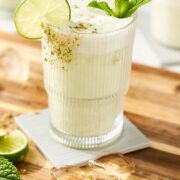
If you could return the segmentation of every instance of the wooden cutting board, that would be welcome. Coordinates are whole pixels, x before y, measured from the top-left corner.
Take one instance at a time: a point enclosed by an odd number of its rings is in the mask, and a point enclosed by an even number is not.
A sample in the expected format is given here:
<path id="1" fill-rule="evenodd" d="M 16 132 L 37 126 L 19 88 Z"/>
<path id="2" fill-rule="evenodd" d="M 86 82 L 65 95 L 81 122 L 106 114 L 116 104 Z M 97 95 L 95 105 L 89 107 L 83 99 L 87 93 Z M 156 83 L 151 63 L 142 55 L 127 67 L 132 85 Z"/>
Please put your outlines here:
<path id="1" fill-rule="evenodd" d="M 147 149 L 128 154 L 126 156 L 136 163 L 136 172 L 132 175 L 130 179 L 150 179 L 154 180 L 159 179 L 180 179 L 180 74 L 169 72 L 165 70 L 152 68 L 137 64 L 133 64 L 132 79 L 130 88 L 127 97 L 126 95 L 125 112 L 127 116 L 151 141 L 151 147 Z M 47 96 L 43 88 L 42 61 L 40 46 L 40 42 L 32 41 L 23 39 L 15 35 L 0 33 L 0 60 L 6 56 L 6 58 L 12 58 L 12 53 L 14 58 L 24 59 L 30 62 L 30 72 L 28 81 L 24 82 L 20 82 L 18 78 L 14 80 L 10 80 L 5 78 L 0 77 L 0 127 L 10 130 L 17 128 L 11 116 L 12 115 L 20 114 L 38 110 L 47 107 Z M 52 165 L 48 162 L 34 145 L 30 141 L 30 150 L 25 160 L 17 166 L 21 173 L 22 180 L 45 180 L 50 178 L 49 174 L 49 170 Z"/>

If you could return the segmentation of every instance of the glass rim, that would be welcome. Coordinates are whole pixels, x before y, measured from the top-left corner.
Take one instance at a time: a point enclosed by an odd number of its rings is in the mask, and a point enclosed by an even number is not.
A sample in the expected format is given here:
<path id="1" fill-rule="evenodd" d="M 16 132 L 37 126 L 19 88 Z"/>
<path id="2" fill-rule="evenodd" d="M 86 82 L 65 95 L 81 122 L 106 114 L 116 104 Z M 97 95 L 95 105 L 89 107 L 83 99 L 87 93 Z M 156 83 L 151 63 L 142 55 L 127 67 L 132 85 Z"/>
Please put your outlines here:
<path id="1" fill-rule="evenodd" d="M 102 35 L 113 34 L 120 31 L 121 30 L 123 30 L 127 28 L 135 22 L 136 22 L 137 18 L 137 12 L 136 12 L 131 16 L 132 18 L 132 20 L 127 24 L 126 25 L 111 31 L 105 32 L 96 33 L 88 32 L 80 32 L 74 31 L 73 33 L 78 35 L 87 36 L 85 35 L 90 36 L 95 36 Z M 58 25 L 53 24 L 46 22 L 46 23 L 52 27 L 57 28 L 59 28 Z"/>
<path id="2" fill-rule="evenodd" d="M 180 5 L 180 1 L 178 0 L 156 0 L 159 1 L 163 1 L 164 2 L 165 1 L 174 5 Z"/>

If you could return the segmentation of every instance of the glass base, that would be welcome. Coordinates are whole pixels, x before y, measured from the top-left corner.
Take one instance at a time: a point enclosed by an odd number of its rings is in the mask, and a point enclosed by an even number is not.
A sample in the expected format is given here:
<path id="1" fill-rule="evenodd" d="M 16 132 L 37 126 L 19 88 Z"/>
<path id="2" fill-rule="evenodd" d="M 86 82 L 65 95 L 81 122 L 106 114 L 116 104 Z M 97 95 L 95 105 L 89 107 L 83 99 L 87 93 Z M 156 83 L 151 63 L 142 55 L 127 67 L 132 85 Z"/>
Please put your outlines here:
<path id="1" fill-rule="evenodd" d="M 112 131 L 104 135 L 96 136 L 85 137 L 83 136 L 73 136 L 65 133 L 58 130 L 51 124 L 50 127 L 50 131 L 53 138 L 57 141 L 65 145 L 73 148 L 82 149 L 91 149 L 105 146 L 117 140 L 122 133 L 123 129 L 123 114 L 122 114 L 118 116 L 117 121 L 118 122 L 120 122 L 118 126 Z"/>

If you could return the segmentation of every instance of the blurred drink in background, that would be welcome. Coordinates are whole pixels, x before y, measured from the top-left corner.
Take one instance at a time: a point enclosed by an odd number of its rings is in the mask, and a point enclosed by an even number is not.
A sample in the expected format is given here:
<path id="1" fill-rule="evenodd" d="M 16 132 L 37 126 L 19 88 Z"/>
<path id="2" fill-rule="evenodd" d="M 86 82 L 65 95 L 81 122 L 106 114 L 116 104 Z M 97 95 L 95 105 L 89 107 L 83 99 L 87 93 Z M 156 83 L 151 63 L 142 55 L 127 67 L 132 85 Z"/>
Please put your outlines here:
<path id="1" fill-rule="evenodd" d="M 155 39 L 156 39 L 160 42 L 168 46 L 175 48 L 180 48 L 180 0 L 154 0 L 153 3 L 152 22 L 152 33 Z"/>
<path id="2" fill-rule="evenodd" d="M 13 11 L 17 5 L 20 0 L 0 0 L 0 11 L 6 11 L 12 13 L 10 12 L 14 12 Z"/>

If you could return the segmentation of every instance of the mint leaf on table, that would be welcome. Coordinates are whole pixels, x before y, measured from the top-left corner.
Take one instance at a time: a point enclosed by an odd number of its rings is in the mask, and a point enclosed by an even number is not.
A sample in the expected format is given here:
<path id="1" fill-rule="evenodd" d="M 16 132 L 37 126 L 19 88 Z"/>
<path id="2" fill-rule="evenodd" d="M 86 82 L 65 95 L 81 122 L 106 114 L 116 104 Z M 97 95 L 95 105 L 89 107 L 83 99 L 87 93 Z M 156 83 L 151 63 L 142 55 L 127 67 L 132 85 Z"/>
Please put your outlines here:
<path id="1" fill-rule="evenodd" d="M 109 6 L 107 2 L 102 2 L 104 1 L 98 2 L 95 0 L 91 2 L 87 5 L 90 7 L 92 7 L 97 8 L 105 11 L 111 16 L 115 15 L 114 14 L 113 11 Z"/>
<path id="2" fill-rule="evenodd" d="M 112 10 L 108 4 L 107 2 L 94 0 L 87 5 L 90 7 L 97 8 L 107 12 L 110 16 L 113 16 L 119 18 L 125 18 L 129 17 L 140 7 L 151 1 L 152 0 L 114 0 L 115 6 L 115 10 Z"/>
<path id="3" fill-rule="evenodd" d="M 2 157 L 0 157 L 0 180 L 2 179 L 3 180 L 20 180 L 20 177 L 18 172 L 16 168 L 13 164 L 13 163 L 10 162 L 6 159 Z"/>

